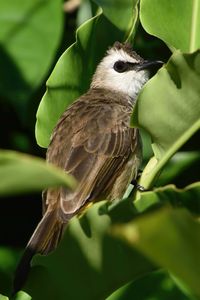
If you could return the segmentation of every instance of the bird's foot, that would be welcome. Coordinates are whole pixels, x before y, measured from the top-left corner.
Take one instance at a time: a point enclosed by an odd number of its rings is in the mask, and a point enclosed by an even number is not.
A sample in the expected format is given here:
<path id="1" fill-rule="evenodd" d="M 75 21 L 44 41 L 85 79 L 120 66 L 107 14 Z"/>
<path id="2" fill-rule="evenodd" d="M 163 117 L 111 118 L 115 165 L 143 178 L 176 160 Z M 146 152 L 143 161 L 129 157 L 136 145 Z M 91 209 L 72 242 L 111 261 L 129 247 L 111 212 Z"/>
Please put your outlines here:
<path id="1" fill-rule="evenodd" d="M 133 184 L 135 189 L 136 189 L 141 192 L 148 191 L 144 188 L 146 187 L 141 186 L 143 185 L 138 184 L 136 179 L 133 179 L 131 182 L 131 184 Z"/>

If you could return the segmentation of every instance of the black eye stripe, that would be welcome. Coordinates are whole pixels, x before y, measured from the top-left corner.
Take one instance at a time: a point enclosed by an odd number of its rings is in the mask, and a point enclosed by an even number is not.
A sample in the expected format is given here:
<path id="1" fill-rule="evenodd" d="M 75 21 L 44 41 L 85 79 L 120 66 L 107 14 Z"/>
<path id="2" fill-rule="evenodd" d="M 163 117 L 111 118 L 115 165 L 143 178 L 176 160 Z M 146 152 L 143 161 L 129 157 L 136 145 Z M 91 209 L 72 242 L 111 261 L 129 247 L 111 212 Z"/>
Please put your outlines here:
<path id="1" fill-rule="evenodd" d="M 118 72 L 118 73 L 122 73 L 130 70 L 134 70 L 137 65 L 138 67 L 139 63 L 134 63 L 122 61 L 118 60 L 120 61 L 115 62 L 114 67 L 113 65 L 114 70 Z"/>
<path id="2" fill-rule="evenodd" d="M 129 70 L 132 70 L 139 65 L 139 63 L 135 63 L 127 62 L 128 66 L 129 66 Z"/>

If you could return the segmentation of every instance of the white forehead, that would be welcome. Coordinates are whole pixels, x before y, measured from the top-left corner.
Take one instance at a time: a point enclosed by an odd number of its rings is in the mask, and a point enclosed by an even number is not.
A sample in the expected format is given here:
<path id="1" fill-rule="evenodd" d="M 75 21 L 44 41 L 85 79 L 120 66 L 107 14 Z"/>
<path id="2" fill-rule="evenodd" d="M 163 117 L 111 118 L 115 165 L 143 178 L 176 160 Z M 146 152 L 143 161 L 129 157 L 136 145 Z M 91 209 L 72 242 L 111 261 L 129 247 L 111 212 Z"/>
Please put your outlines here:
<path id="1" fill-rule="evenodd" d="M 121 61 L 125 61 L 135 63 L 137 62 L 137 60 L 129 55 L 129 54 L 122 49 L 118 49 L 112 48 L 109 50 L 108 50 L 107 54 L 102 61 L 102 63 L 108 67 L 112 66 L 115 62 L 119 60 Z"/>

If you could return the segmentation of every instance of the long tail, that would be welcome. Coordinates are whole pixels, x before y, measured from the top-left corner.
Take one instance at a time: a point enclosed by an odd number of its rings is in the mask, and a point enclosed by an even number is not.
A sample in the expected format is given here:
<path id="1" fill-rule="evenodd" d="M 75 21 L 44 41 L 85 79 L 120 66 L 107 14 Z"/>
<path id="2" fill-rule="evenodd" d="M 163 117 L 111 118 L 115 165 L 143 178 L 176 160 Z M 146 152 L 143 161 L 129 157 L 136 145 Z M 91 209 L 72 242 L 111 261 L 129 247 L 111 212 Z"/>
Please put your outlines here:
<path id="1" fill-rule="evenodd" d="M 32 258 L 34 254 L 38 253 L 43 254 L 47 254 L 51 251 L 55 249 L 62 235 L 63 230 L 66 224 L 63 223 L 58 219 L 56 211 L 47 211 L 38 225 L 35 230 L 30 240 L 27 245 L 25 250 L 19 263 L 16 270 L 13 285 L 13 293 L 15 293 L 21 289 L 28 275 L 30 268 L 30 263 Z"/>

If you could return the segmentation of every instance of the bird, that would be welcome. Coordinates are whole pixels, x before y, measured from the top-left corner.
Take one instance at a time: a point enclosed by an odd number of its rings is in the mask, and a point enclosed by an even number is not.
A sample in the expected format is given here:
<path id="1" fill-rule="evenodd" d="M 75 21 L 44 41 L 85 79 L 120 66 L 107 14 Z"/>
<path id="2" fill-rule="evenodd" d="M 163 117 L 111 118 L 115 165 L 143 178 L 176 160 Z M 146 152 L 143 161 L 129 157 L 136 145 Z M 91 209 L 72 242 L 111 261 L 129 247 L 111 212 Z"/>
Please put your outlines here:
<path id="1" fill-rule="evenodd" d="M 138 128 L 131 128 L 130 124 L 131 114 L 136 102 L 139 92 L 150 77 L 149 69 L 153 66 L 159 66 L 163 64 L 160 60 L 149 61 L 144 59 L 133 50 L 131 44 L 116 42 L 108 49 L 105 55 L 98 65 L 92 79 L 90 87 L 87 92 L 74 101 L 63 113 L 53 131 L 46 155 L 46 161 L 62 169 L 68 174 L 73 175 L 77 182 L 77 187 L 73 191 L 65 187 L 49 188 L 43 192 L 43 216 L 26 247 L 25 251 L 16 271 L 14 283 L 14 291 L 19 290 L 23 284 L 28 273 L 30 262 L 35 253 L 46 255 L 56 248 L 70 219 L 78 214 L 90 204 L 102 200 L 114 201 L 122 198 L 130 182 L 137 177 L 142 158 L 141 140 Z"/>

